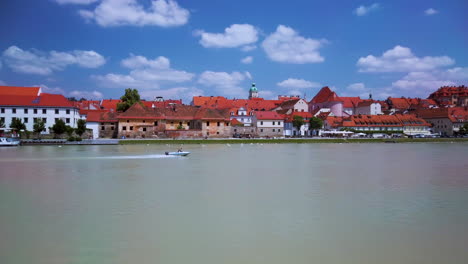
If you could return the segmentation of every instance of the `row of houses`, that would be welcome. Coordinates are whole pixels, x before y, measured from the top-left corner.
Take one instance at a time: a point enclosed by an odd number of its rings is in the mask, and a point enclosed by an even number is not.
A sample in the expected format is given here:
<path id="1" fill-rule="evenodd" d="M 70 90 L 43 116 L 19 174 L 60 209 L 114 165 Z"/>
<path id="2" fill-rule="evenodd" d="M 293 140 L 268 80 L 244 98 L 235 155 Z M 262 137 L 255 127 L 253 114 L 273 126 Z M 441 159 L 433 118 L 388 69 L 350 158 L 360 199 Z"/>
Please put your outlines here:
<path id="1" fill-rule="evenodd" d="M 46 133 L 50 133 L 49 128 L 60 118 L 68 125 L 75 128 L 78 119 L 86 119 L 88 128 L 92 129 L 92 138 L 113 137 L 148 138 L 173 138 L 230 137 L 234 135 L 256 137 L 312 136 L 308 123 L 311 118 L 316 117 L 323 119 L 325 130 L 349 130 L 368 133 L 391 133 L 420 134 L 439 133 L 445 135 L 453 135 L 468 121 L 466 106 L 454 107 L 433 94 L 431 99 L 407 98 L 389 98 L 383 101 L 373 100 L 371 94 L 367 100 L 359 97 L 340 97 L 328 87 L 322 88 L 309 102 L 298 96 L 280 96 L 275 100 L 268 100 L 258 97 L 258 88 L 253 84 L 249 91 L 249 99 L 229 99 L 219 96 L 194 96 L 191 105 L 184 105 L 181 100 L 164 100 L 160 96 L 152 101 L 142 101 L 134 105 L 124 112 L 116 112 L 118 99 L 72 102 L 62 95 L 43 93 L 39 87 L 22 87 L 0 86 L 0 121 L 7 125 L 15 118 L 19 118 L 25 123 L 27 130 L 32 130 L 34 121 L 41 119 L 46 123 Z M 456 91 L 458 95 L 456 103 L 462 103 L 467 87 L 457 87 Z M 305 122 L 299 129 L 293 126 L 294 116 L 300 116 Z M 442 87 L 445 92 L 438 93 L 446 96 L 447 87 Z M 441 106 L 437 100 L 445 102 Z"/>

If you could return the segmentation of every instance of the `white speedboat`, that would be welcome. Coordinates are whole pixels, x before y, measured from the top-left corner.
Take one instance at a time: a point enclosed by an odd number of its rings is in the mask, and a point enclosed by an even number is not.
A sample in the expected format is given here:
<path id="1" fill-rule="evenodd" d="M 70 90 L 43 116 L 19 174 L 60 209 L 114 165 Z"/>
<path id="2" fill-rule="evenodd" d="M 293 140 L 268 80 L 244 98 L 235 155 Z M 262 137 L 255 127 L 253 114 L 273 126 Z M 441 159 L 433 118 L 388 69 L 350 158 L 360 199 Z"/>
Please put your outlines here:
<path id="1" fill-rule="evenodd" d="M 0 146 L 16 146 L 20 145 L 21 141 L 19 139 L 15 138 L 4 137 L 0 137 Z"/>
<path id="2" fill-rule="evenodd" d="M 186 156 L 190 154 L 190 152 L 182 151 L 179 151 L 175 152 L 165 152 L 166 155 L 181 156 Z"/>

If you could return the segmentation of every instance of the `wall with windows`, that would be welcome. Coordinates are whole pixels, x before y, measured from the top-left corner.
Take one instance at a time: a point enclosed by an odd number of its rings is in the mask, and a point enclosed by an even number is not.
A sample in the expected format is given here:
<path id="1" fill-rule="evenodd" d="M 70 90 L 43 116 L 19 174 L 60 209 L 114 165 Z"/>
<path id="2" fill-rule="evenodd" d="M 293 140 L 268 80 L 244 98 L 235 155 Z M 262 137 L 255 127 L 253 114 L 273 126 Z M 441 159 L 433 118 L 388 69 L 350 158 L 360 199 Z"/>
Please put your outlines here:
<path id="1" fill-rule="evenodd" d="M 62 119 L 65 123 L 65 124 L 75 128 L 78 120 L 80 117 L 77 108 L 51 107 L 40 107 L 18 106 L 0 106 L 0 118 L 4 123 L 6 128 L 9 128 L 13 118 L 19 118 L 25 124 L 27 131 L 33 131 L 34 121 L 41 119 L 45 122 L 46 131 L 42 134 L 50 134 L 49 127 L 52 127 L 55 123 L 55 119 Z"/>
<path id="2" fill-rule="evenodd" d="M 256 120 L 256 132 L 257 136 L 262 137 L 280 137 L 284 136 L 284 121 L 282 120 Z"/>

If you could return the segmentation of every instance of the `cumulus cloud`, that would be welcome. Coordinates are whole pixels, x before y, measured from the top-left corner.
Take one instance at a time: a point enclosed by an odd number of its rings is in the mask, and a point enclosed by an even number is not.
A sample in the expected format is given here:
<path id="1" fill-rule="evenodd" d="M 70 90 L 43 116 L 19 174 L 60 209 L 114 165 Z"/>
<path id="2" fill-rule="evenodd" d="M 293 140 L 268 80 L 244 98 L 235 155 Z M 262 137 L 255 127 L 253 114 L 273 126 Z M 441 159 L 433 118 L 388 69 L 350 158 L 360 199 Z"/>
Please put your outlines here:
<path id="1" fill-rule="evenodd" d="M 142 56 L 138 56 L 131 54 L 129 57 L 121 61 L 122 66 L 131 70 L 128 74 L 121 74 L 111 73 L 104 75 L 95 75 L 91 77 L 97 81 L 102 85 L 108 87 L 122 88 L 123 87 L 130 87 L 146 89 L 154 88 L 159 89 L 161 83 L 172 83 L 170 82 L 179 83 L 190 81 L 194 76 L 194 74 L 184 71 L 176 70 L 171 68 L 169 59 L 162 56 L 152 60 Z"/>
<path id="2" fill-rule="evenodd" d="M 44 93 L 59 94 L 61 94 L 65 96 L 66 94 L 65 90 L 60 87 L 48 87 L 50 86 L 43 84 L 39 84 L 41 85 L 31 85 L 34 87 L 41 87 L 41 91 Z"/>
<path id="3" fill-rule="evenodd" d="M 382 56 L 378 57 L 371 55 L 359 58 L 357 64 L 360 72 L 402 72 L 421 71 L 425 71 L 447 66 L 454 64 L 456 62 L 451 58 L 447 56 L 430 57 L 432 56 L 419 57 L 415 56 L 409 48 L 397 45 L 392 49 L 388 50 L 382 54 Z"/>
<path id="4" fill-rule="evenodd" d="M 208 87 L 214 87 L 217 91 L 219 93 L 226 96 L 238 97 L 245 97 L 246 93 L 246 88 L 241 87 L 242 82 L 247 79 L 251 79 L 251 75 L 247 72 L 243 73 L 237 71 L 230 73 L 225 72 L 221 72 L 205 71 L 199 76 L 198 83 Z"/>
<path id="5" fill-rule="evenodd" d="M 78 4 L 85 5 L 93 3 L 99 1 L 97 0 L 55 0 L 57 3 L 62 4 Z"/>
<path id="6" fill-rule="evenodd" d="M 146 8 L 140 4 L 135 0 L 104 0 L 93 10 L 79 10 L 79 14 L 88 21 L 94 21 L 99 25 L 105 27 L 128 25 L 139 26 L 151 25 L 156 26 L 167 27 L 180 26 L 187 23 L 190 15 L 189 11 L 179 6 L 175 0 L 151 0 L 151 4 L 149 8 Z"/>
<path id="7" fill-rule="evenodd" d="M 247 46 L 243 46 L 241 49 L 242 51 L 247 52 L 251 51 L 256 49 L 258 47 L 255 45 L 245 45 Z"/>
<path id="8" fill-rule="evenodd" d="M 368 89 L 366 88 L 364 83 L 354 83 L 349 85 L 348 85 L 347 89 L 353 91 L 360 92 L 362 92 Z"/>
<path id="9" fill-rule="evenodd" d="M 294 29 L 283 25 L 279 25 L 274 33 L 271 34 L 263 41 L 262 46 L 267 55 L 271 60 L 284 63 L 292 63 L 299 64 L 324 62 L 324 58 L 320 54 L 318 50 L 328 41 L 324 40 L 319 40 L 301 37 Z"/>
<path id="10" fill-rule="evenodd" d="M 101 99 L 103 98 L 103 94 L 100 92 L 95 90 L 93 91 L 81 91 L 75 90 L 69 93 L 69 97 L 74 97 L 78 99 L 81 98 L 85 98 L 89 100 L 92 99 Z"/>
<path id="11" fill-rule="evenodd" d="M 224 29 L 224 33 L 210 33 L 199 30 L 195 32 L 195 36 L 200 36 L 201 38 L 199 42 L 203 47 L 208 48 L 232 48 L 244 46 L 244 49 L 248 49 L 250 48 L 249 44 L 255 43 L 258 39 L 258 33 L 257 29 L 253 26 L 249 24 L 234 24 Z"/>
<path id="12" fill-rule="evenodd" d="M 278 86 L 286 88 L 294 88 L 298 89 L 311 88 L 317 88 L 321 87 L 321 84 L 316 82 L 313 82 L 302 79 L 288 78 L 288 79 L 281 82 L 277 83 Z"/>
<path id="13" fill-rule="evenodd" d="M 193 97 L 196 96 L 202 95 L 204 94 L 202 90 L 195 87 L 175 87 L 171 88 L 158 90 L 146 90 L 138 91 L 142 99 L 150 100 L 154 100 L 156 97 L 161 96 L 166 99 L 181 99 L 186 104 L 190 103 Z"/>
<path id="14" fill-rule="evenodd" d="M 428 8 L 430 9 L 426 9 L 424 12 L 425 14 L 431 16 L 429 15 L 434 15 L 440 12 L 432 8 Z"/>
<path id="15" fill-rule="evenodd" d="M 2 56 L 6 65 L 16 72 L 43 75 L 47 75 L 51 74 L 55 71 L 60 71 L 71 65 L 76 65 L 85 68 L 96 68 L 104 65 L 106 61 L 104 57 L 94 51 L 89 51 L 77 50 L 66 52 L 51 51 L 47 53 L 36 50 L 27 51 L 15 46 L 11 46 L 4 51 Z"/>
<path id="16" fill-rule="evenodd" d="M 456 67 L 458 68 L 454 68 L 446 70 L 436 70 L 425 72 L 411 72 L 406 75 L 402 78 L 392 83 L 392 86 L 399 89 L 408 91 L 413 92 L 417 92 L 423 96 L 427 96 L 427 94 L 436 89 L 442 86 L 460 85 L 465 84 L 468 80 L 468 68 Z"/>
<path id="17" fill-rule="evenodd" d="M 353 11 L 355 15 L 359 16 L 363 16 L 366 15 L 371 12 L 376 10 L 380 7 L 379 3 L 374 3 L 374 4 L 367 6 L 362 5 L 358 7 Z"/>
<path id="18" fill-rule="evenodd" d="M 247 64 L 251 64 L 253 62 L 253 58 L 252 56 L 248 56 L 242 59 L 241 60 L 242 63 Z"/>

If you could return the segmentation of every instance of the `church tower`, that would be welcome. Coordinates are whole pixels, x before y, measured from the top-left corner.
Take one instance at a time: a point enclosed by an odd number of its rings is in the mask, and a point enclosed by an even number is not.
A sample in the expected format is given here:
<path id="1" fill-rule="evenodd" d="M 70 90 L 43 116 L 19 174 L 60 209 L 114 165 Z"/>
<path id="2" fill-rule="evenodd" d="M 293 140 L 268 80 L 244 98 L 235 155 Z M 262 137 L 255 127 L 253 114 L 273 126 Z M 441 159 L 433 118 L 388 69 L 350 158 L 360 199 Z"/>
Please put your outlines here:
<path id="1" fill-rule="evenodd" d="M 255 83 L 252 83 L 252 85 L 249 91 L 249 99 L 256 98 L 258 98 L 258 91 L 255 85 Z"/>

